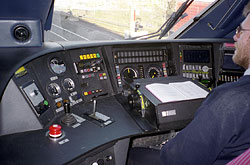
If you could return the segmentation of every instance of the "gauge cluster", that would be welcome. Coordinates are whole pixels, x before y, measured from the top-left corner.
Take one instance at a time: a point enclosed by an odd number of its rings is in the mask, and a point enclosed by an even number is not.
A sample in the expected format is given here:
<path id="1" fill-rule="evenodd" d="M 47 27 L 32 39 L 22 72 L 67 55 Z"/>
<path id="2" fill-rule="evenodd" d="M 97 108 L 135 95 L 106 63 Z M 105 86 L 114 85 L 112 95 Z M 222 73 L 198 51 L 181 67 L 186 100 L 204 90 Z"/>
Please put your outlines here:
<path id="1" fill-rule="evenodd" d="M 165 46 L 161 47 L 154 47 L 152 48 L 148 47 L 137 49 L 126 49 L 118 48 L 113 50 L 114 63 L 116 71 L 116 78 L 117 76 L 116 82 L 120 92 L 121 90 L 126 89 L 127 84 L 133 82 L 134 79 L 154 78 L 161 77 L 166 77 L 168 76 L 169 64 L 169 53 Z"/>

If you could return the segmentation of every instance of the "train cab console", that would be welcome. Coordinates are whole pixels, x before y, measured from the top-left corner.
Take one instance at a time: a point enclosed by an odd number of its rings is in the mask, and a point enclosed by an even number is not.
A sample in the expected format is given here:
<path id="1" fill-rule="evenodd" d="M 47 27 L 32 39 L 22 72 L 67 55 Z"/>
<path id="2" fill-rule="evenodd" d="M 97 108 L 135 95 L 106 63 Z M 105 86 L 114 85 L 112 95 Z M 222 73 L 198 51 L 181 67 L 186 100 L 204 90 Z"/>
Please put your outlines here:
<path id="1" fill-rule="evenodd" d="M 156 107 L 161 100 L 146 98 L 147 94 L 143 94 L 142 85 L 146 84 L 173 81 L 173 82 L 188 81 L 193 82 L 205 91 L 209 92 L 213 87 L 229 81 L 236 81 L 243 73 L 242 69 L 231 65 L 228 60 L 232 55 L 233 48 L 229 40 L 217 40 L 205 39 L 187 40 L 147 41 L 132 41 L 85 43 L 69 44 L 61 42 L 60 44 L 48 43 L 39 51 L 27 53 L 34 58 L 25 62 L 16 71 L 6 88 L 0 105 L 1 119 L 0 140 L 1 154 L 1 163 L 46 164 L 126 164 L 128 151 L 132 147 L 150 147 L 158 149 L 191 121 L 196 110 L 203 100 L 195 102 L 195 106 L 179 113 L 189 117 L 183 119 L 175 118 L 170 122 L 165 118 L 176 116 L 174 111 L 168 112 Z M 12 53 L 17 57 L 23 53 L 15 49 Z M 156 117 L 158 113 L 166 115 L 164 120 Z M 193 101 L 186 101 L 185 106 L 194 105 Z M 170 106 L 184 106 L 174 104 Z"/>

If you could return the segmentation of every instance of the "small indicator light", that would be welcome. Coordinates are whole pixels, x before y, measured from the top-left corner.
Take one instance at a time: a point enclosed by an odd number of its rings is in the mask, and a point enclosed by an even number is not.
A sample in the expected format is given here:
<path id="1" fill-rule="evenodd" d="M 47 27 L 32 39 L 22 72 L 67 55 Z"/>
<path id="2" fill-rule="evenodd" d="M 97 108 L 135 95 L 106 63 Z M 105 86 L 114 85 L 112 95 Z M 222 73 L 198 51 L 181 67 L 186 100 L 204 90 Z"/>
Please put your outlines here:
<path id="1" fill-rule="evenodd" d="M 62 107 L 62 103 L 61 102 L 57 102 L 56 105 L 57 109 L 58 108 Z"/>
<path id="2" fill-rule="evenodd" d="M 47 100 L 44 100 L 43 104 L 44 102 L 44 105 L 48 106 L 49 104 Z"/>

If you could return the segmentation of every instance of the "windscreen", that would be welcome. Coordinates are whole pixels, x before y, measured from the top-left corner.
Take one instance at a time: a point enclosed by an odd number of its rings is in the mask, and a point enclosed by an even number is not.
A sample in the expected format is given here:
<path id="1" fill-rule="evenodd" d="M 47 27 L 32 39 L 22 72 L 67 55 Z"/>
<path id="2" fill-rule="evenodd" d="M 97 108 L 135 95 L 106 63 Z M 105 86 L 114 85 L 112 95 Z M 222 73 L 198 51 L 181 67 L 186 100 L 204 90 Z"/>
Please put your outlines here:
<path id="1" fill-rule="evenodd" d="M 45 41 L 82 41 L 101 40 L 122 40 L 155 32 L 171 17 L 186 0 L 90 0 L 55 0 L 54 12 L 51 30 L 45 32 Z M 217 0 L 195 0 L 178 20 L 177 24 L 164 36 L 167 37 L 179 29 L 187 22 L 206 9 Z"/>

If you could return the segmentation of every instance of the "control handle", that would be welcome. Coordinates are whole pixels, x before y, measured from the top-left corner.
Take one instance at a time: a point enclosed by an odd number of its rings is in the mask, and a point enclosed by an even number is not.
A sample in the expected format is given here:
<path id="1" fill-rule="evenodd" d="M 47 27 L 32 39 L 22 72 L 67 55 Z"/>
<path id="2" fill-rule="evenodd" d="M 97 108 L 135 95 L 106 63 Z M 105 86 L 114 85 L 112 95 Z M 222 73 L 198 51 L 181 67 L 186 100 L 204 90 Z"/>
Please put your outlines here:
<path id="1" fill-rule="evenodd" d="M 96 113 L 96 100 L 93 100 L 93 110 L 92 114 L 95 115 Z"/>
<path id="2" fill-rule="evenodd" d="M 64 107 L 64 110 L 66 114 L 69 114 L 71 112 L 69 100 L 64 100 L 64 105 L 63 103 Z"/>

